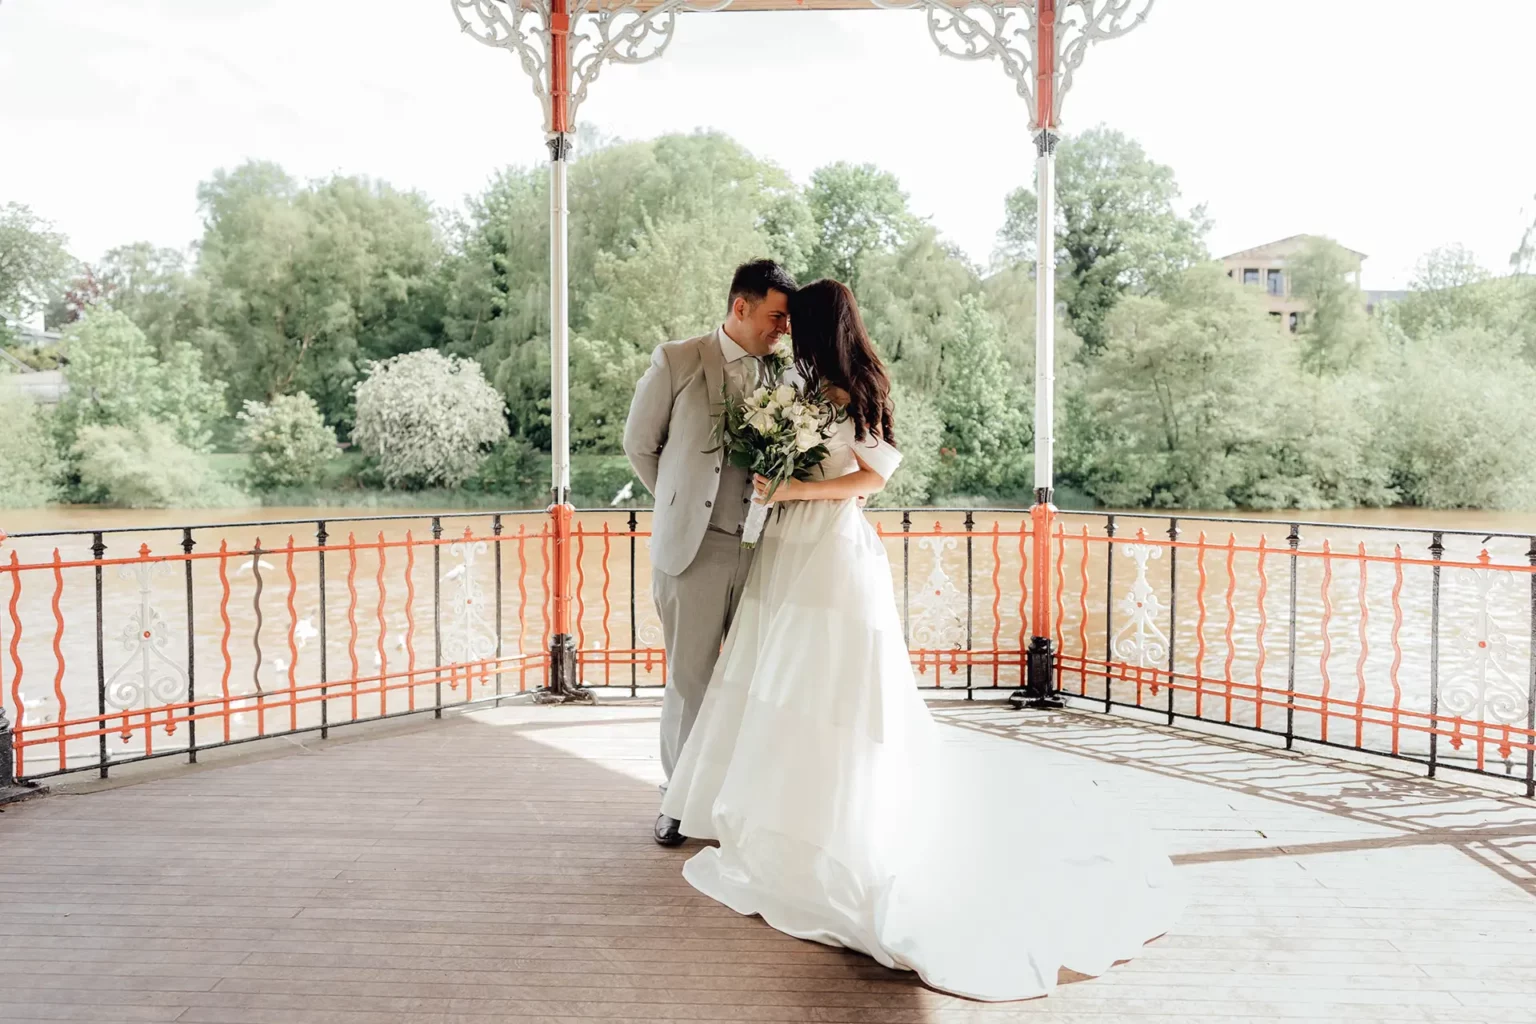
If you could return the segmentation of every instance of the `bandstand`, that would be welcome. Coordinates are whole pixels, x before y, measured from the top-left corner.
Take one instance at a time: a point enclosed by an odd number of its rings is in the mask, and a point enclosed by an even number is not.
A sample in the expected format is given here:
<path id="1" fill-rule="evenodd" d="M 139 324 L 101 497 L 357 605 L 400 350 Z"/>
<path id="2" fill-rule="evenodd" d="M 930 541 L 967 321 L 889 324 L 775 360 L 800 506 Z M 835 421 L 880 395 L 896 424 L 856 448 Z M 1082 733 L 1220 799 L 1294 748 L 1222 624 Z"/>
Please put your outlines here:
<path id="1" fill-rule="evenodd" d="M 590 88 L 608 64 L 640 64 L 663 57 L 685 16 L 700 13 L 922 9 L 928 33 L 941 54 L 966 61 L 996 61 L 1023 100 L 1036 150 L 1037 218 L 1035 395 L 1034 410 L 1034 504 L 1031 510 L 1033 606 L 1025 685 L 1011 698 L 1016 706 L 1055 707 L 1050 592 L 1054 473 L 1054 275 L 1039 268 L 1054 266 L 1054 166 L 1062 103 L 1091 44 L 1126 34 L 1145 20 L 1156 0 L 979 0 L 968 4 L 941 0 L 644 0 L 622 3 L 599 0 L 449 0 L 463 31 L 486 45 L 507 50 L 517 58 L 544 110 L 544 133 L 549 151 L 551 340 L 552 516 L 554 531 L 554 628 L 549 655 L 548 700 L 585 699 L 571 627 L 570 538 L 574 510 L 570 504 L 568 206 L 567 179 L 577 114 Z"/>

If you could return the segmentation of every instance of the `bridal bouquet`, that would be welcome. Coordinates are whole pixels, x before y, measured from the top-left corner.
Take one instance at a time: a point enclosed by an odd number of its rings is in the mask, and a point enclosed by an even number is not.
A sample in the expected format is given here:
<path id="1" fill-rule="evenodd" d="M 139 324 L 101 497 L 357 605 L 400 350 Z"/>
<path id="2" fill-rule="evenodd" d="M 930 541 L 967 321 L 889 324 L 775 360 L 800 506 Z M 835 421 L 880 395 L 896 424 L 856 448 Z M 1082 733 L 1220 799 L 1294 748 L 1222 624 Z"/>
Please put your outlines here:
<path id="1" fill-rule="evenodd" d="M 785 360 L 766 359 L 769 381 L 741 400 L 724 395 L 724 412 L 715 429 L 716 450 L 723 450 L 731 464 L 771 481 L 765 501 L 759 502 L 755 494 L 743 530 L 743 546 L 754 547 L 763 529 L 774 491 L 788 479 L 807 479 L 814 468 L 828 455 L 826 442 L 841 415 L 838 410 L 820 393 L 784 380 Z"/>

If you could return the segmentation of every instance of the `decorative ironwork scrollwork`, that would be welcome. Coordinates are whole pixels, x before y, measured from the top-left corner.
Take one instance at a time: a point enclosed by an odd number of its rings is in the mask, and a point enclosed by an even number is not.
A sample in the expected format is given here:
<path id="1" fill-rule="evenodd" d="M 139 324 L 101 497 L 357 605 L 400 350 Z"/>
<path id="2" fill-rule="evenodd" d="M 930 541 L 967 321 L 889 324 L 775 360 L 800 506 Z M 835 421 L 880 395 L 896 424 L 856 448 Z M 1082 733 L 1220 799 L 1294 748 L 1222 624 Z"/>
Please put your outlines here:
<path id="1" fill-rule="evenodd" d="M 607 64 L 641 64 L 663 56 L 674 38 L 677 13 L 724 10 L 734 0 L 663 0 L 644 9 L 632 3 L 603 4 L 595 0 L 574 0 L 568 9 L 569 29 L 563 36 L 569 80 L 564 83 L 572 125 L 589 88 Z M 998 59 L 1021 97 L 1028 101 L 1031 127 L 1037 129 L 1036 66 L 1038 7 L 1034 0 L 870 0 L 875 6 L 888 9 L 925 8 L 929 35 L 942 54 L 968 61 Z M 553 40 L 551 0 L 450 0 L 462 31 L 486 45 L 508 50 L 517 57 L 543 107 L 546 132 L 554 132 L 550 76 Z M 1052 120 L 1059 120 L 1061 102 L 1090 44 L 1124 35 L 1146 19 L 1155 0 L 1061 0 L 1056 13 L 1056 74 Z"/>
<path id="2" fill-rule="evenodd" d="M 533 90 L 543 108 L 546 132 L 552 129 L 551 104 L 548 69 L 549 7 L 547 0 L 530 9 L 517 0 L 509 3 L 502 0 L 450 0 L 462 31 L 486 45 L 509 50 L 517 57 L 524 71 L 531 81 Z M 537 15 L 531 22 L 530 15 Z"/>
<path id="3" fill-rule="evenodd" d="M 476 557 L 488 551 L 484 540 L 473 540 L 466 530 L 466 538 L 450 545 L 450 554 L 460 559 L 460 563 L 446 575 L 445 579 L 456 583 L 456 593 L 452 631 L 459 655 L 457 659 L 460 663 L 482 662 L 490 658 L 495 649 L 495 635 L 485 621 L 484 613 L 478 603 L 479 593 L 474 574 Z"/>
<path id="4" fill-rule="evenodd" d="M 943 568 L 943 554 L 958 548 L 955 537 L 922 537 L 915 542 L 919 548 L 931 552 L 933 560 L 929 574 L 913 593 L 910 606 L 911 647 L 924 650 L 957 650 L 966 647 L 965 597 Z"/>
<path id="5" fill-rule="evenodd" d="M 1494 610 L 1495 601 L 1513 594 L 1516 580 L 1511 572 L 1483 568 L 1469 570 L 1476 588 L 1477 604 L 1471 620 L 1457 635 L 1465 671 L 1449 678 L 1442 685 L 1441 704 L 1444 711 L 1470 720 L 1514 725 L 1524 720 L 1528 707 L 1528 695 L 1520 680 L 1508 667 L 1518 657 Z M 1484 565 L 1490 564 L 1487 551 L 1478 557 Z"/>
<path id="6" fill-rule="evenodd" d="M 1114 650 L 1117 656 L 1139 667 L 1160 664 L 1168 655 L 1168 637 L 1159 626 L 1162 610 L 1160 599 L 1148 580 L 1147 569 L 1149 560 L 1162 558 L 1162 548 L 1150 545 L 1132 543 L 1120 545 L 1120 550 L 1136 564 L 1136 576 L 1129 591 L 1121 600 L 1119 606 L 1125 620 L 1114 636 Z"/>
<path id="7" fill-rule="evenodd" d="M 139 593 L 138 607 L 120 633 L 121 645 L 129 652 L 128 657 L 106 678 L 106 705 L 120 711 L 150 710 L 157 705 L 173 704 L 186 698 L 187 676 L 184 668 L 164 652 L 170 639 L 165 621 L 152 604 L 152 577 L 158 564 L 147 561 L 119 567 L 119 578 L 137 581 Z M 172 719 L 168 719 L 167 731 L 173 731 Z M 141 559 L 149 556 L 146 548 L 141 550 Z"/>

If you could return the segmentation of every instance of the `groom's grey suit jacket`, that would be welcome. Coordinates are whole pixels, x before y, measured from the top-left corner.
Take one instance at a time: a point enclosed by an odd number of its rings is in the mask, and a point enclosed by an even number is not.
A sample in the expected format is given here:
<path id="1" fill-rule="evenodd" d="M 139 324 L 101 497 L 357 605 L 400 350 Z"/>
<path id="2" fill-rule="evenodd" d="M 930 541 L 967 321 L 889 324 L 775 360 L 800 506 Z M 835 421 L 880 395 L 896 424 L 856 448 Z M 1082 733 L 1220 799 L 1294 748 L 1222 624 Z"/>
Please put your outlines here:
<path id="1" fill-rule="evenodd" d="M 624 434 L 624 450 L 638 477 L 655 497 L 650 554 L 653 567 L 670 576 L 680 575 L 693 562 L 720 499 L 740 503 L 741 495 L 719 495 L 724 453 L 714 450 L 713 427 L 723 411 L 721 401 L 725 380 L 725 363 L 716 331 L 692 339 L 662 344 L 655 349 L 650 365 L 636 387 Z"/>

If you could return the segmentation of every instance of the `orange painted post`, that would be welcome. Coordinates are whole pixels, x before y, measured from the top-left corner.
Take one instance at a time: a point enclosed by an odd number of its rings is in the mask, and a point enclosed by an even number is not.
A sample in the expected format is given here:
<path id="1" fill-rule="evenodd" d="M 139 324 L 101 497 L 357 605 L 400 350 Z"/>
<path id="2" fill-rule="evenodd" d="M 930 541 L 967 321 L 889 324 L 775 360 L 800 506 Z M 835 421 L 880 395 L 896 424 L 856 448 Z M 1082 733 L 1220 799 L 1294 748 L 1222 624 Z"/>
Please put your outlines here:
<path id="1" fill-rule="evenodd" d="M 572 575 L 574 507 L 567 503 L 558 503 L 550 507 L 553 555 L 548 570 L 551 578 L 549 596 L 553 630 L 549 643 L 549 665 L 548 684 L 542 695 L 544 700 L 557 701 L 577 699 L 590 700 L 590 694 L 581 687 L 578 670 L 576 645 L 572 627 L 573 586 Z"/>

